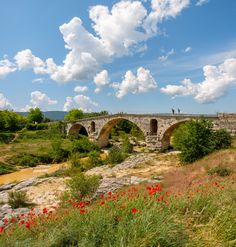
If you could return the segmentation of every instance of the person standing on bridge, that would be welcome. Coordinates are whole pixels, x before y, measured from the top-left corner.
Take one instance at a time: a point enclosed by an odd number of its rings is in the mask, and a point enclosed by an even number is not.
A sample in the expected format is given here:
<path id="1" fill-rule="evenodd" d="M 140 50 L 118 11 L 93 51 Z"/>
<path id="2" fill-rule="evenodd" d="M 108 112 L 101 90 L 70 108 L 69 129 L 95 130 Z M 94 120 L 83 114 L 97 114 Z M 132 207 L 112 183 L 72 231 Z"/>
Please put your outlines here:
<path id="1" fill-rule="evenodd" d="M 178 107 L 178 114 L 180 114 L 180 109 Z"/>
<path id="2" fill-rule="evenodd" d="M 175 111 L 172 107 L 172 113 L 174 116 L 175 112 Z"/>

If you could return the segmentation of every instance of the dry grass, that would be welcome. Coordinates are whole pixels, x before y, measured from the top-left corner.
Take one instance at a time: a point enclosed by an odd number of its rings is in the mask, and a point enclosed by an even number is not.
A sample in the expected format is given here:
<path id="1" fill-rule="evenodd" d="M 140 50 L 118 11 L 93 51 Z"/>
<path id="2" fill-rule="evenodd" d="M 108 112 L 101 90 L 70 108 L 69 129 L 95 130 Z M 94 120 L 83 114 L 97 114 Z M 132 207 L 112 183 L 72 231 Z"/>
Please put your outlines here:
<path id="1" fill-rule="evenodd" d="M 186 191 L 192 185 L 196 183 L 200 183 L 204 181 L 208 180 L 213 177 L 207 174 L 209 170 L 215 167 L 219 166 L 228 168 L 234 172 L 235 174 L 236 170 L 236 150 L 232 149 L 225 149 L 227 150 L 222 150 L 211 154 L 207 156 L 202 159 L 191 164 L 180 167 L 176 167 L 171 170 L 164 175 L 165 178 L 163 186 L 168 189 L 172 191 Z"/>

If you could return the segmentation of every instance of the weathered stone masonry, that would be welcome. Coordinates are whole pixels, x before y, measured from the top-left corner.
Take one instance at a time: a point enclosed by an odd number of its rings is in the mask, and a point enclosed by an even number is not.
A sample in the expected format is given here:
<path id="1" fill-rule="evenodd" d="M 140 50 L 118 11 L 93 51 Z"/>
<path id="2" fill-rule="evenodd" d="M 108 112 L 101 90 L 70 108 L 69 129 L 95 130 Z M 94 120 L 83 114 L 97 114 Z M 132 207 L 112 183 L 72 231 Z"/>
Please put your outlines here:
<path id="1" fill-rule="evenodd" d="M 149 148 L 159 149 L 167 147 L 170 143 L 170 139 L 173 133 L 174 129 L 183 123 L 192 120 L 200 119 L 202 117 L 209 120 L 213 121 L 214 127 L 216 129 L 227 129 L 233 136 L 236 135 L 236 114 L 219 113 L 214 115 L 202 115 L 180 114 L 171 115 L 171 114 L 127 114 L 117 114 L 84 119 L 78 121 L 74 123 L 68 123 L 66 131 L 68 135 L 78 135 L 82 127 L 86 131 L 90 139 L 95 140 L 99 143 L 100 147 L 105 147 L 108 143 L 109 134 L 114 126 L 124 119 L 132 122 L 139 127 L 144 134 L 146 143 Z"/>

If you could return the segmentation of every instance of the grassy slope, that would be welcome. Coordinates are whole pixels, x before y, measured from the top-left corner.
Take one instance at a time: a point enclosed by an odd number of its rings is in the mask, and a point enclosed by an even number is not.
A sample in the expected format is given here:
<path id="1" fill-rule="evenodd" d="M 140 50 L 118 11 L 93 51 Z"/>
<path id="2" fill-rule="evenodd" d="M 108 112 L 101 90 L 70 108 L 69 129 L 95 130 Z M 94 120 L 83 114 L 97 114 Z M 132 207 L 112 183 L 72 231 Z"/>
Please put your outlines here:
<path id="1" fill-rule="evenodd" d="M 17 165 L 16 163 L 16 159 L 18 155 L 25 154 L 41 155 L 48 154 L 52 149 L 51 144 L 53 140 L 54 139 L 60 136 L 60 133 L 56 130 L 52 130 L 48 129 L 50 130 L 27 131 L 22 131 L 18 133 L 18 137 L 17 140 L 12 143 L 8 144 L 0 144 L 0 153 L 1 151 L 0 161 L 1 162 L 5 164 L 3 170 L 3 165 L 0 164 L 0 170 L 5 171 L 5 173 L 11 172 L 12 166 L 12 165 Z M 62 139 L 63 141 L 63 148 L 68 149 L 70 148 L 70 141 L 67 139 Z M 9 169 L 5 169 L 7 168 L 7 164 L 13 164 L 9 165 Z"/>
<path id="2" fill-rule="evenodd" d="M 127 189 L 111 196 L 107 195 L 89 206 L 81 207 L 77 204 L 54 214 L 48 214 L 34 220 L 34 224 L 29 223 L 31 229 L 27 229 L 24 225 L 17 226 L 11 234 L 12 228 L 0 237 L 0 246 L 21 246 L 125 246 L 149 246 L 188 246 L 231 247 L 236 246 L 236 176 L 235 172 L 236 151 L 232 149 L 218 151 L 193 164 L 165 174 L 165 180 L 162 185 L 165 190 L 152 189 L 145 186 L 138 186 Z M 216 166 L 219 164 L 231 168 L 234 172 L 230 176 L 222 178 L 215 175 L 210 177 L 207 173 L 208 169 Z"/>

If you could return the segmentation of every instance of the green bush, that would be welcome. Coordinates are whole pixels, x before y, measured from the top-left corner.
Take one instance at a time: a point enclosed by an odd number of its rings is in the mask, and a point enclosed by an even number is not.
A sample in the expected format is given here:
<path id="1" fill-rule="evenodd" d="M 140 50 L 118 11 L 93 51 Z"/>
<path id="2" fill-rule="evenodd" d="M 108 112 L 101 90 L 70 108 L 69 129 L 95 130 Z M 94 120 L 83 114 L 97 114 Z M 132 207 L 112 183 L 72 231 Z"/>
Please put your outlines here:
<path id="1" fill-rule="evenodd" d="M 72 153 L 78 152 L 81 153 L 89 153 L 91 151 L 97 150 L 98 152 L 99 148 L 98 146 L 95 142 L 91 142 L 87 137 L 82 137 L 82 138 L 78 140 L 74 140 L 72 144 Z"/>
<path id="2" fill-rule="evenodd" d="M 81 167 L 81 157 L 79 153 L 72 153 L 70 156 L 70 160 L 72 168 L 77 168 Z"/>
<path id="3" fill-rule="evenodd" d="M 218 166 L 216 167 L 215 167 L 209 170 L 208 173 L 209 175 L 213 175 L 215 174 L 222 177 L 228 176 L 232 174 L 232 170 L 226 167 L 222 166 Z"/>
<path id="4" fill-rule="evenodd" d="M 69 151 L 63 149 L 62 146 L 62 139 L 56 139 L 51 142 L 52 150 L 53 163 L 54 162 L 61 162 L 67 160 L 67 159 L 69 156 Z"/>
<path id="5" fill-rule="evenodd" d="M 97 151 L 91 151 L 88 155 L 88 162 L 91 163 L 93 167 L 95 167 L 103 165 L 102 158 L 101 160 L 100 153 Z"/>
<path id="6" fill-rule="evenodd" d="M 228 131 L 224 130 L 225 129 L 222 129 L 215 131 L 213 134 L 214 149 L 217 150 L 223 149 L 228 147 L 231 146 L 232 142 L 232 138 Z"/>
<path id="7" fill-rule="evenodd" d="M 126 157 L 126 153 L 125 155 L 120 148 L 116 146 L 114 146 L 110 148 L 109 153 L 107 160 L 110 164 L 118 164 L 124 161 Z"/>
<path id="8" fill-rule="evenodd" d="M 177 149 L 181 151 L 180 158 L 182 162 L 186 163 L 193 162 L 218 149 L 223 148 L 229 147 L 231 144 L 231 138 L 229 134 L 224 130 L 214 131 L 212 122 L 203 119 L 196 121 L 191 121 L 184 124 L 174 131 L 173 138 L 173 146 Z"/>
<path id="9" fill-rule="evenodd" d="M 34 167 L 38 165 L 40 163 L 40 159 L 38 157 L 31 154 L 22 154 L 18 156 L 16 160 L 16 163 L 22 166 Z"/>
<path id="10" fill-rule="evenodd" d="M 28 199 L 25 191 L 12 191 L 8 192 L 8 204 L 14 209 L 18 208 L 25 207 L 28 205 L 29 205 Z"/>
<path id="11" fill-rule="evenodd" d="M 16 170 L 15 167 L 12 166 L 4 163 L 0 162 L 0 175 L 7 174 L 15 171 Z"/>
<path id="12" fill-rule="evenodd" d="M 133 151 L 133 146 L 130 142 L 129 139 L 130 138 L 126 135 L 123 140 L 122 147 L 122 151 L 125 153 L 132 153 Z"/>
<path id="13" fill-rule="evenodd" d="M 82 173 L 80 173 L 75 175 L 67 182 L 70 192 L 70 193 L 73 199 L 80 200 L 91 197 L 93 194 L 97 189 L 99 185 L 99 182 L 100 180 L 98 176 L 87 176 Z"/>
<path id="14" fill-rule="evenodd" d="M 15 135 L 11 133 L 0 133 L 0 143 L 3 143 L 8 144 L 9 143 L 14 139 Z"/>

